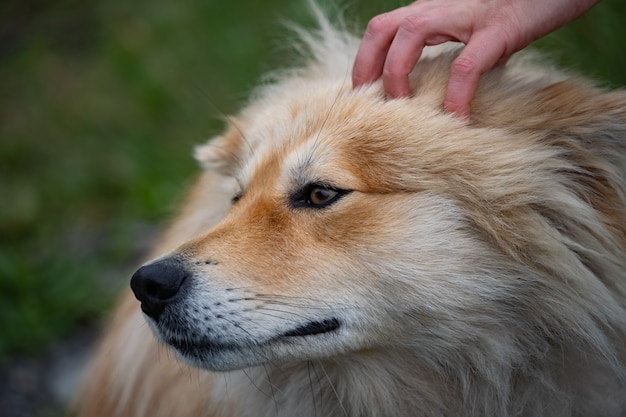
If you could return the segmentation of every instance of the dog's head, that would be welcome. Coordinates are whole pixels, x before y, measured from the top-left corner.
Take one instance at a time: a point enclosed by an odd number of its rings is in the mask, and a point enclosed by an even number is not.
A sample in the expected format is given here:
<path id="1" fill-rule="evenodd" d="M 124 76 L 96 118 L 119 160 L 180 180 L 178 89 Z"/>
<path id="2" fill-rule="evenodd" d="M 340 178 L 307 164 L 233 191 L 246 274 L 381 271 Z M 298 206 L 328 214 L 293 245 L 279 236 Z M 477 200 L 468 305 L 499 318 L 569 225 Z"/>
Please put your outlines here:
<path id="1" fill-rule="evenodd" d="M 233 206 L 220 222 L 167 255 L 143 266 L 132 278 L 133 289 L 158 336 L 191 363 L 214 370 L 227 370 L 270 362 L 334 357 L 355 352 L 408 349 L 436 362 L 437 358 L 488 355 L 496 361 L 510 362 L 520 355 L 522 344 L 527 355 L 541 355 L 549 346 L 578 338 L 592 344 L 606 339 L 606 324 L 624 327 L 624 319 L 617 320 L 624 306 L 625 215 L 621 173 L 626 116 L 624 94 L 611 96 L 577 82 L 555 80 L 531 67 L 514 65 L 489 76 L 478 92 L 471 125 L 440 110 L 450 53 L 422 60 L 413 78 L 414 97 L 387 101 L 379 85 L 353 90 L 342 77 L 331 77 L 316 71 L 300 72 L 262 90 L 252 104 L 231 121 L 225 134 L 198 150 L 198 157 L 207 170 L 218 172 L 233 186 L 228 196 Z"/>

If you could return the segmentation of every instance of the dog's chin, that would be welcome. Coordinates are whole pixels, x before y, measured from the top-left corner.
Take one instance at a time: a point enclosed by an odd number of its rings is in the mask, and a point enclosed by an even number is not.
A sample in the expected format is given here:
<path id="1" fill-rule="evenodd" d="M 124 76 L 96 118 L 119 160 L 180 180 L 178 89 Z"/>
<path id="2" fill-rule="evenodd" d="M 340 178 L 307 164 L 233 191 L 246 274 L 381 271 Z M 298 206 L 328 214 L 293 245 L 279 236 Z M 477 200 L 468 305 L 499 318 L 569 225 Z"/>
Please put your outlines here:
<path id="1" fill-rule="evenodd" d="M 192 366 L 206 369 L 212 371 L 224 372 L 271 363 L 315 359 L 319 358 L 320 345 L 325 346 L 326 356 L 330 356 L 339 344 L 337 339 L 341 326 L 340 320 L 333 318 L 327 318 L 316 321 L 311 321 L 264 340 L 256 340 L 252 338 L 224 343 L 208 338 L 186 336 L 179 333 L 175 336 L 166 336 L 169 332 L 161 330 L 159 325 L 150 320 L 150 324 L 157 338 L 175 351 L 179 359 Z"/>
<path id="2" fill-rule="evenodd" d="M 176 352 L 178 358 L 191 366 L 206 369 L 212 371 L 223 372 L 236 370 L 265 363 L 267 354 L 264 346 L 258 345 L 219 344 L 208 340 L 202 341 L 179 340 L 171 339 L 165 342 L 165 343 Z"/>

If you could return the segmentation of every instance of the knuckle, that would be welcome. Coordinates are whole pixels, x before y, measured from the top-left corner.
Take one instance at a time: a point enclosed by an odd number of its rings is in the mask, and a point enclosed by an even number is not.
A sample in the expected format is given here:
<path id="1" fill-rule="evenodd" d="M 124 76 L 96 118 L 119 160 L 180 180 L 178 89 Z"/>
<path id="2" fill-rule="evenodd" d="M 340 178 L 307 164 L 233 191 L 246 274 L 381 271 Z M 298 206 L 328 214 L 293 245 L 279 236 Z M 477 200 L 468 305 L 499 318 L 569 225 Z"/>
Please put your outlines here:
<path id="1" fill-rule="evenodd" d="M 384 88 L 388 95 L 392 97 L 398 97 L 405 96 L 409 95 L 409 84 L 408 75 L 406 72 L 393 70 L 394 69 L 385 69 L 383 72 L 383 82 Z"/>
<path id="2" fill-rule="evenodd" d="M 386 65 L 384 69 L 382 75 L 385 80 L 394 80 L 400 76 L 400 74 L 395 68 L 387 66 Z"/>
<path id="3" fill-rule="evenodd" d="M 385 13 L 376 16 L 371 19 L 368 23 L 366 29 L 366 35 L 374 37 L 380 34 L 387 32 L 392 25 L 392 19 L 390 14 Z"/>
<path id="4" fill-rule="evenodd" d="M 446 98 L 444 101 L 444 106 L 448 111 L 456 113 L 457 112 L 462 109 L 462 107 L 461 100 L 454 98 Z"/>
<path id="5" fill-rule="evenodd" d="M 353 84 L 357 85 L 361 85 L 367 83 L 369 80 L 365 71 L 360 68 L 362 67 L 354 65 L 352 72 L 352 80 Z"/>
<path id="6" fill-rule="evenodd" d="M 403 78 L 409 75 L 411 70 L 405 66 L 397 64 L 390 64 L 384 66 L 383 73 L 383 77 L 387 79 L 392 79 L 394 80 Z"/>
<path id="7" fill-rule="evenodd" d="M 401 29 L 411 33 L 416 33 L 421 32 L 428 31 L 429 23 L 428 18 L 423 15 L 419 14 L 412 14 L 407 16 L 401 21 L 400 26 Z"/>
<path id="8" fill-rule="evenodd" d="M 454 60 L 451 66 L 451 76 L 457 77 L 464 78 L 475 76 L 478 71 L 478 66 L 476 60 L 472 58 L 464 56 L 460 56 Z"/>

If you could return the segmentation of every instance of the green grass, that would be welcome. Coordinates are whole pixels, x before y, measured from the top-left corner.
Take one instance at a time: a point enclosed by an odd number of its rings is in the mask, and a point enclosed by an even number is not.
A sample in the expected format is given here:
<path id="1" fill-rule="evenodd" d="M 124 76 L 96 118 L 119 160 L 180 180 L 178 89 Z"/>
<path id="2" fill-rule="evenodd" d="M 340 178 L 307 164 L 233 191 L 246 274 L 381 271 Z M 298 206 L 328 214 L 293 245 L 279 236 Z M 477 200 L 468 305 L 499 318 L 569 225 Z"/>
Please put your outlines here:
<path id="1" fill-rule="evenodd" d="M 306 2 L 293 0 L 237 1 L 184 0 L 178 3 L 161 0 L 83 2 L 76 0 L 42 1 L 2 2 L 0 9 L 0 363 L 15 353 L 34 353 L 82 325 L 90 325 L 100 319 L 147 250 L 150 241 L 198 172 L 190 156 L 192 147 L 220 130 L 220 113 L 234 111 L 264 71 L 289 60 L 284 54 L 282 18 L 307 22 Z M 582 20 L 537 43 L 540 48 L 553 52 L 560 63 L 615 85 L 626 85 L 626 56 L 622 50 L 625 38 L 626 7 L 622 0 L 605 0 Z M 354 1 L 346 13 L 363 24 L 375 14 L 402 4 L 398 1 Z"/>

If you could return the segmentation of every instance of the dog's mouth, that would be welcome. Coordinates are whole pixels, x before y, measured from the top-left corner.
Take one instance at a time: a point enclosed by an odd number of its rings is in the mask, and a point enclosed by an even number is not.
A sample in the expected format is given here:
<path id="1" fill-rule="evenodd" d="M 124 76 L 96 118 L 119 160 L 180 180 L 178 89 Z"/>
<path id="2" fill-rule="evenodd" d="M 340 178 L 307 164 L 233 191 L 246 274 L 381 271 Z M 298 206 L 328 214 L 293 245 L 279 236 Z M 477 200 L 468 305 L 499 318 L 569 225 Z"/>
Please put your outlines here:
<path id="1" fill-rule="evenodd" d="M 207 354 L 211 355 L 223 351 L 228 351 L 240 349 L 240 345 L 232 343 L 218 343 L 208 340 L 201 340 L 179 339 L 172 338 L 167 340 L 167 344 L 175 348 L 179 352 L 184 355 L 191 356 L 203 356 Z"/>
<path id="2" fill-rule="evenodd" d="M 313 321 L 289 331 L 284 333 L 281 337 L 299 337 L 315 335 L 332 332 L 337 330 L 340 326 L 339 320 L 335 318 L 331 318 L 329 319 L 325 319 L 321 321 Z"/>
<path id="3" fill-rule="evenodd" d="M 207 339 L 203 339 L 195 340 L 191 338 L 167 338 L 165 342 L 174 348 L 183 355 L 196 356 L 202 356 L 216 354 L 225 351 L 229 351 L 246 350 L 246 348 L 256 348 L 271 344 L 278 341 L 301 337 L 314 336 L 333 332 L 337 330 L 341 327 L 340 321 L 336 318 L 330 318 L 317 321 L 312 321 L 288 331 L 265 342 L 257 342 L 253 341 L 237 343 L 222 343 Z"/>

